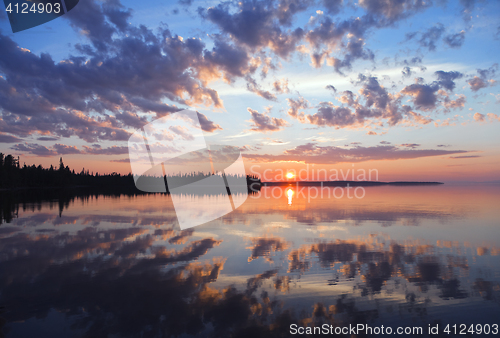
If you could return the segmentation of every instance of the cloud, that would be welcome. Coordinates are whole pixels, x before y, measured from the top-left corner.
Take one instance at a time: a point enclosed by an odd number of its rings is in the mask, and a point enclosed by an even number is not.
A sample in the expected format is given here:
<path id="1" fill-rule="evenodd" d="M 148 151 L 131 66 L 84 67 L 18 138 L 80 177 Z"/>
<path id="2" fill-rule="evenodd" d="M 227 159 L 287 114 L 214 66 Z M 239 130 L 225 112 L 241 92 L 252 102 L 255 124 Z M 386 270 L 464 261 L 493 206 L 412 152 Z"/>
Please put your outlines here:
<path id="1" fill-rule="evenodd" d="M 117 121 L 121 122 L 123 126 L 129 126 L 137 129 L 141 128 L 148 123 L 148 120 L 146 116 L 144 116 L 140 117 L 137 113 L 125 112 L 115 112 L 114 117 Z"/>
<path id="2" fill-rule="evenodd" d="M 306 114 L 303 110 L 309 108 L 308 102 L 303 98 L 287 100 L 289 106 L 288 115 L 302 123 L 339 128 L 351 127 L 356 128 L 367 128 L 371 122 L 382 127 L 384 119 L 390 127 L 401 123 L 412 126 L 427 124 L 434 120 L 428 116 L 424 116 L 414 110 L 431 111 L 437 107 L 437 103 L 441 102 L 446 111 L 463 108 L 467 98 L 462 94 L 452 101 L 447 91 L 452 91 L 456 86 L 455 81 L 463 77 L 462 73 L 455 71 L 438 71 L 434 73 L 438 79 L 428 84 L 423 83 L 423 79 L 417 79 L 416 83 L 404 87 L 400 92 L 390 93 L 379 81 L 377 77 L 369 75 L 359 74 L 357 80 L 352 84 L 361 86 L 357 94 L 349 90 L 344 91 L 336 99 L 343 105 L 337 105 L 331 102 L 320 102 L 316 107 L 318 112 L 311 114 Z M 412 96 L 413 107 L 401 102 L 404 96 Z M 370 130 L 369 134 L 376 135 L 376 131 Z"/>
<path id="3" fill-rule="evenodd" d="M 15 145 L 10 148 L 14 150 L 25 153 L 27 153 L 43 157 L 53 156 L 57 155 L 57 152 L 48 148 L 47 147 L 35 144 L 23 143 L 25 144 L 21 143 Z"/>
<path id="4" fill-rule="evenodd" d="M 358 77 L 359 83 L 363 83 L 363 85 L 359 92 L 366 100 L 366 107 L 370 107 L 373 106 L 377 108 L 384 109 L 386 108 L 388 104 L 390 99 L 387 90 L 380 85 L 376 77 L 370 76 L 365 76 L 359 73 Z"/>
<path id="5" fill-rule="evenodd" d="M 399 146 L 403 147 L 415 149 L 415 148 L 420 147 L 420 144 L 412 143 L 404 143 L 406 144 L 402 144 Z"/>
<path id="6" fill-rule="evenodd" d="M 225 78 L 228 82 L 232 81 L 234 77 L 241 77 L 250 72 L 256 71 L 251 69 L 249 64 L 250 58 L 245 50 L 228 44 L 220 38 L 214 40 L 214 48 L 210 51 L 206 50 L 204 53 L 204 57 L 206 61 L 217 67 L 225 72 Z"/>
<path id="7" fill-rule="evenodd" d="M 306 114 L 303 110 L 309 108 L 308 102 L 303 98 L 287 100 L 289 106 L 288 115 L 302 123 L 339 128 L 351 127 L 356 128 L 367 128 L 371 122 L 381 127 L 384 119 L 390 127 L 401 123 L 409 126 L 424 125 L 434 121 L 428 116 L 424 116 L 414 110 L 431 111 L 436 109 L 438 102 L 442 103 L 446 112 L 455 109 L 459 109 L 464 107 L 466 100 L 465 95 L 460 95 L 455 99 L 450 99 L 449 94 L 456 86 L 455 81 L 463 77 L 462 73 L 455 71 L 435 71 L 436 80 L 426 84 L 422 78 L 416 79 L 416 83 L 404 87 L 400 92 L 392 93 L 387 90 L 375 76 L 358 74 L 357 81 L 351 82 L 355 85 L 361 85 L 358 94 L 349 90 L 343 91 L 337 99 L 342 105 L 337 105 L 332 102 L 320 102 L 316 107 L 318 112 L 311 114 Z M 413 106 L 401 103 L 404 96 L 412 97 Z M 411 73 L 411 69 L 407 66 L 402 73 Z M 368 135 L 376 135 L 376 131 L 370 130 Z"/>
<path id="8" fill-rule="evenodd" d="M 482 156 L 474 155 L 465 155 L 463 156 L 451 156 L 448 158 L 453 159 L 457 159 L 474 158 L 478 158 Z"/>
<path id="9" fill-rule="evenodd" d="M 257 111 L 247 107 L 247 111 L 251 114 L 251 120 L 252 124 L 250 130 L 258 132 L 272 132 L 280 130 L 288 126 L 290 124 L 286 120 L 279 118 L 272 117 L 268 116 L 269 112 L 263 113 L 262 114 Z"/>
<path id="10" fill-rule="evenodd" d="M 422 1 L 402 0 L 359 0 L 359 6 L 365 9 L 369 13 L 381 17 L 385 18 L 388 22 L 385 24 L 391 24 L 395 22 L 406 18 L 428 7 L 430 4 Z"/>
<path id="11" fill-rule="evenodd" d="M 407 86 L 401 91 L 402 93 L 413 97 L 413 102 L 418 109 L 426 110 L 435 108 L 437 100 L 436 93 L 439 88 L 436 84 L 427 85 L 425 84 L 413 84 L 408 86 Z"/>
<path id="12" fill-rule="evenodd" d="M 460 48 L 463 44 L 465 40 L 465 31 L 461 31 L 460 33 L 446 35 L 443 40 L 449 47 L 454 48 Z"/>
<path id="13" fill-rule="evenodd" d="M 314 0 L 283 0 L 276 2 L 244 0 L 236 3 L 225 2 L 209 8 L 199 8 L 198 12 L 201 17 L 217 25 L 222 35 L 229 37 L 239 48 L 248 50 L 255 54 L 263 51 L 268 48 L 281 58 L 288 59 L 291 54 L 299 49 L 304 50 L 305 46 L 299 44 L 305 39 L 313 49 L 309 53 L 315 67 L 320 67 L 325 60 L 339 73 L 344 69 L 350 69 L 354 61 L 358 59 L 373 60 L 374 56 L 373 52 L 365 48 L 365 38 L 368 31 L 375 28 L 381 28 L 393 25 L 398 21 L 406 18 L 428 7 L 428 4 L 409 0 L 395 1 L 365 0 L 359 2 L 359 7 L 365 11 L 364 15 L 341 21 L 334 21 L 320 10 L 317 11 L 318 15 L 310 23 L 313 27 L 303 27 L 291 28 L 295 15 L 318 5 Z M 330 14 L 340 13 L 345 3 L 341 0 L 323 0 L 322 4 L 326 12 Z M 339 47 L 339 55 L 333 55 L 329 52 L 335 49 Z"/>
<path id="14" fill-rule="evenodd" d="M 324 88 L 330 90 L 334 93 L 338 92 L 337 91 L 337 89 L 332 85 L 328 85 Z"/>
<path id="15" fill-rule="evenodd" d="M 346 20 L 335 24 L 330 17 L 322 17 L 319 21 L 319 25 L 307 33 L 305 39 L 313 49 L 311 56 L 313 66 L 317 68 L 321 67 L 325 59 L 328 65 L 333 66 L 336 71 L 341 73 L 344 68 L 351 69 L 353 62 L 358 59 L 373 60 L 374 56 L 373 52 L 364 48 L 364 35 L 371 26 L 368 22 L 361 19 L 351 20 Z M 342 48 L 343 54 L 343 60 L 334 56 L 330 56 L 330 50 L 338 49 L 338 46 L 342 44 L 343 37 L 347 35 L 348 43 Z"/>
<path id="16" fill-rule="evenodd" d="M 399 63 L 408 66 L 416 66 L 422 63 L 423 60 L 422 57 L 418 56 L 415 56 L 409 60 L 405 59 L 401 62 Z"/>
<path id="17" fill-rule="evenodd" d="M 91 147 L 83 145 L 83 150 L 79 150 L 76 146 L 65 145 L 57 143 L 50 147 L 46 147 L 41 145 L 29 143 L 24 143 L 17 144 L 11 147 L 11 149 L 27 154 L 30 154 L 44 157 L 60 155 L 77 154 L 107 155 L 113 155 L 128 154 L 128 147 L 124 146 L 114 146 L 103 148 L 99 145 L 95 144 Z"/>
<path id="18" fill-rule="evenodd" d="M 291 60 L 296 52 L 309 54 L 315 66 L 327 65 L 339 73 L 351 68 L 357 60 L 373 60 L 374 56 L 367 39 L 378 29 L 392 26 L 430 6 L 430 2 L 407 0 L 359 0 L 356 16 L 337 19 L 327 14 L 341 13 L 345 5 L 349 11 L 351 4 L 347 1 L 335 0 L 323 1 L 299 0 L 223 2 L 209 8 L 199 8 L 198 13 L 212 29 L 207 38 L 181 37 L 164 25 L 155 30 L 133 23 L 132 11 L 115 0 L 96 1 L 90 0 L 82 6 L 80 13 L 65 16 L 72 27 L 81 34 L 80 42 L 72 46 L 76 53 L 57 59 L 47 53 L 37 54 L 21 47 L 7 35 L 0 35 L 0 135 L 11 135 L 14 143 L 23 144 L 20 138 L 43 134 L 39 141 L 54 141 L 74 136 L 91 144 L 102 141 L 122 142 L 128 140 L 131 128 L 140 128 L 151 120 L 177 111 L 186 106 L 205 106 L 222 109 L 223 103 L 217 91 L 210 87 L 211 82 L 221 79 L 232 84 L 244 81 L 248 90 L 268 100 L 277 101 L 279 96 L 290 92 L 288 79 L 277 79 L 263 85 L 256 74 L 266 75 L 270 69 L 278 69 L 281 65 L 280 59 Z M 459 71 L 441 71 L 435 73 L 437 80 L 427 84 L 420 80 L 399 92 L 392 92 L 389 82 L 367 74 L 359 75 L 355 82 L 356 90 L 346 91 L 330 86 L 326 87 L 340 97 L 329 102 L 308 101 L 301 97 L 288 99 L 288 115 L 302 123 L 337 128 L 365 128 L 373 134 L 385 125 L 409 124 L 418 125 L 430 123 L 433 119 L 417 110 L 429 112 L 438 106 L 443 110 L 464 108 L 466 97 L 449 97 L 442 93 L 455 90 L 457 80 L 464 76 Z M 441 23 L 410 37 L 426 49 L 434 50 L 441 38 L 448 46 L 455 48 L 463 44 L 466 33 L 449 34 Z M 251 131 L 274 131 L 283 129 L 287 122 L 253 110 Z M 404 77 L 411 77 L 422 63 L 422 56 L 410 56 L 403 61 L 398 61 Z M 472 90 L 493 84 L 494 69 L 488 73 L 478 69 L 478 80 L 469 78 Z M 200 122 L 204 131 L 213 132 L 223 128 L 200 113 Z M 30 151 L 45 153 L 77 150 L 51 147 L 45 149 L 24 145 Z M 316 12 L 308 23 L 295 20 L 298 13 Z M 82 153 L 98 152 L 93 147 L 79 148 Z M 413 103 L 401 103 L 407 95 Z"/>
<path id="19" fill-rule="evenodd" d="M 484 88 L 488 87 L 488 85 L 486 81 L 477 76 L 475 76 L 470 80 L 468 82 L 472 91 L 476 92 L 481 89 Z"/>
<path id="20" fill-rule="evenodd" d="M 284 26 L 291 26 L 293 19 L 294 15 L 301 12 L 305 11 L 309 7 L 315 3 L 313 0 L 280 0 L 276 9 L 276 16 L 280 24 Z M 339 1 L 341 5 L 342 0 L 330 0 L 329 2 L 334 3 Z M 325 1 L 325 3 L 329 1 Z"/>
<path id="21" fill-rule="evenodd" d="M 246 154 L 245 158 L 255 161 L 264 162 L 297 161 L 308 163 L 322 164 L 351 163 L 380 160 L 390 160 L 413 159 L 424 157 L 448 155 L 464 153 L 469 152 L 464 150 L 423 149 L 414 149 L 411 147 L 400 148 L 392 145 L 383 145 L 368 147 L 358 146 L 350 148 L 345 148 L 333 146 L 327 146 L 321 147 L 314 143 L 307 143 L 285 151 L 281 154 L 277 155 L 259 154 Z"/>
<path id="22" fill-rule="evenodd" d="M 416 40 L 419 45 L 431 51 L 435 51 L 437 47 L 437 43 L 445 33 L 446 29 L 442 23 L 438 23 L 423 32 L 411 32 L 406 34 L 406 41 Z M 460 48 L 463 44 L 465 40 L 465 31 L 462 30 L 461 32 L 454 34 L 449 34 L 444 36 L 442 40 L 448 47 L 455 48 Z"/>
<path id="23" fill-rule="evenodd" d="M 453 100 L 449 99 L 450 98 L 446 96 L 443 101 L 443 105 L 446 109 L 447 113 L 448 112 L 453 109 L 460 109 L 464 107 L 466 102 L 466 98 L 465 95 L 461 94 L 460 94 L 457 99 Z"/>
<path id="24" fill-rule="evenodd" d="M 490 123 L 496 120 L 499 121 L 500 121 L 500 115 L 499 115 L 492 113 L 487 113 L 486 115 L 476 112 L 473 116 L 474 120 L 478 122 L 486 122 L 486 119 L 487 117 Z"/>
<path id="25" fill-rule="evenodd" d="M 426 117 L 421 114 L 418 113 L 413 111 L 408 111 L 407 114 L 408 120 L 410 121 L 410 125 L 413 121 L 414 122 L 418 125 L 425 125 L 430 123 L 434 120 L 432 118 Z"/>
<path id="26" fill-rule="evenodd" d="M 266 138 L 270 141 L 263 141 L 262 144 L 265 145 L 285 145 L 290 143 L 290 141 L 286 142 L 282 140 L 277 139 L 271 140 L 268 138 Z"/>
<path id="27" fill-rule="evenodd" d="M 329 14 L 335 14 L 339 13 L 341 9 L 343 4 L 343 0 L 323 0 L 323 5 L 326 9 Z"/>
<path id="28" fill-rule="evenodd" d="M 21 141 L 22 140 L 14 136 L 2 133 L 0 133 L 0 143 L 13 143 Z"/>
<path id="29" fill-rule="evenodd" d="M 311 114 L 299 113 L 299 109 L 307 106 L 306 101 L 302 99 L 298 101 L 290 99 L 288 101 L 290 108 L 287 113 L 292 117 L 297 119 L 302 123 L 307 123 L 319 126 L 329 126 L 339 128 L 353 126 L 362 128 L 367 120 L 384 119 L 391 125 L 397 124 L 402 118 L 402 107 L 400 106 L 399 99 L 392 95 L 381 85 L 376 77 L 359 74 L 358 81 L 354 84 L 362 85 L 357 95 L 350 91 L 344 91 L 338 99 L 345 106 L 338 106 L 331 102 L 320 102 L 317 106 L 317 113 Z"/>
<path id="30" fill-rule="evenodd" d="M 475 121 L 481 122 L 485 121 L 485 115 L 480 113 L 476 112 L 473 117 Z"/>
<path id="31" fill-rule="evenodd" d="M 381 85 L 376 77 L 359 74 L 358 77 L 358 84 L 362 84 L 362 87 L 359 91 L 360 97 L 354 98 L 351 92 L 346 92 L 347 95 L 343 98 L 342 102 L 346 103 L 354 108 L 358 122 L 364 123 L 366 119 L 387 119 L 389 125 L 396 125 L 402 118 L 401 106 L 398 98 L 388 92 L 386 88 Z"/>
<path id="32" fill-rule="evenodd" d="M 419 37 L 417 41 L 419 44 L 421 46 L 428 49 L 430 51 L 435 51 L 437 42 L 441 37 L 445 31 L 444 26 L 440 23 L 438 23 L 432 27 L 431 27 L 422 33 L 416 32 L 406 34 L 406 39 L 411 40 Z"/>
<path id="33" fill-rule="evenodd" d="M 434 122 L 434 125 L 437 127 L 441 127 L 456 126 L 459 115 L 454 115 L 456 116 L 446 118 L 446 119 L 442 121 L 439 119 Z"/>
<path id="34" fill-rule="evenodd" d="M 55 152 L 59 155 L 74 154 L 80 154 L 81 152 L 82 151 L 78 150 L 76 146 L 71 146 L 60 144 L 56 144 L 51 148 L 53 148 Z"/>
<path id="35" fill-rule="evenodd" d="M 194 136 L 188 133 L 187 130 L 189 130 L 185 127 L 179 126 L 170 126 L 169 129 L 170 130 L 181 137 L 182 139 L 187 140 L 194 140 Z"/>
<path id="36" fill-rule="evenodd" d="M 19 46 L 7 36 L 0 34 L 0 74 L 0 112 L 2 116 L 0 131 L 11 130 L 14 135 L 24 137 L 37 132 L 47 133 L 57 137 L 68 137 L 74 135 L 88 142 L 103 140 L 126 141 L 130 133 L 124 129 L 128 126 L 138 128 L 148 122 L 148 117 L 136 113 L 155 112 L 158 117 L 180 109 L 162 102 L 166 99 L 185 105 L 200 104 L 222 107 L 222 103 L 216 91 L 205 86 L 202 74 L 223 67 L 210 58 L 204 59 L 204 43 L 195 38 L 183 39 L 166 29 L 160 29 L 157 34 L 143 26 L 135 26 L 128 23 L 131 13 L 116 1 L 97 2 L 90 0 L 80 7 L 78 16 L 70 13 L 64 16 L 76 30 L 81 32 L 90 44 L 78 44 L 74 46 L 80 55 L 70 56 L 56 63 L 48 53 L 37 55 Z M 229 76 L 231 70 L 228 64 L 224 64 L 223 72 Z M 212 52 L 205 52 L 207 56 L 217 54 L 217 45 Z M 217 129 L 215 124 L 207 129 Z"/>
<path id="37" fill-rule="evenodd" d="M 41 136 L 43 137 L 38 137 L 37 140 L 40 141 L 56 141 L 60 138 L 47 136 Z"/>
<path id="38" fill-rule="evenodd" d="M 83 146 L 85 155 L 86 154 L 101 155 L 113 155 L 128 154 L 129 152 L 128 147 L 124 146 L 113 146 L 105 148 L 101 148 L 101 146 L 97 145 L 92 146 L 94 147 Z"/>
<path id="39" fill-rule="evenodd" d="M 350 109 L 343 107 L 335 107 L 332 103 L 328 102 L 321 102 L 317 111 L 317 112 L 311 115 L 306 115 L 303 121 L 307 121 L 308 123 L 320 126 L 326 126 L 343 127 L 351 125 L 356 122 L 356 118 L 354 114 L 352 114 Z"/>
<path id="40" fill-rule="evenodd" d="M 421 78 L 417 79 L 417 83 L 407 86 L 401 90 L 401 94 L 407 95 L 413 97 L 413 101 L 415 108 L 426 111 L 435 109 L 438 101 L 438 94 L 444 96 L 444 100 L 443 104 L 446 109 L 463 107 L 465 100 L 465 96 L 461 96 L 456 100 L 450 100 L 447 95 L 446 91 L 440 90 L 442 88 L 452 92 L 456 85 L 455 80 L 462 78 L 463 74 L 456 71 L 437 71 L 433 74 L 437 75 L 437 80 L 429 84 L 425 84 Z"/>
<path id="41" fill-rule="evenodd" d="M 476 0 L 460 0 L 460 5 L 461 5 L 463 9 L 462 8 L 463 17 L 465 21 L 470 21 L 471 17 L 471 13 L 475 6 Z"/>
<path id="42" fill-rule="evenodd" d="M 240 151 L 244 152 L 251 151 L 256 151 L 261 149 L 261 147 L 257 146 L 247 145 L 243 145 L 245 146 L 240 147 Z"/>
<path id="43" fill-rule="evenodd" d="M 125 158 L 121 159 L 116 159 L 110 160 L 110 162 L 121 163 L 130 163 L 130 159 L 128 158 Z"/>
<path id="44" fill-rule="evenodd" d="M 487 69 L 477 69 L 477 72 L 479 76 L 475 76 L 471 79 L 468 82 L 472 91 L 476 92 L 481 89 L 492 85 L 497 81 L 493 80 L 493 78 L 496 74 L 497 69 L 498 71 L 498 64 L 495 63 L 494 65 Z"/>
<path id="45" fill-rule="evenodd" d="M 176 104 L 164 104 L 165 98 L 181 105 L 203 104 L 221 108 L 223 104 L 217 92 L 207 86 L 210 81 L 220 78 L 230 81 L 242 76 L 247 82 L 247 89 L 264 98 L 275 101 L 276 95 L 262 88 L 251 75 L 262 65 L 263 75 L 270 66 L 264 50 L 269 47 L 277 56 L 286 59 L 297 50 L 299 42 L 307 41 L 315 50 L 310 53 L 319 55 L 338 71 L 350 67 L 355 59 L 373 60 L 373 53 L 365 47 L 366 34 L 370 29 L 386 27 L 426 8 L 424 4 L 411 1 L 360 1 L 360 7 L 366 15 L 335 22 L 322 14 L 306 33 L 305 27 L 291 28 L 295 15 L 310 8 L 316 2 L 307 0 L 285 0 L 278 2 L 256 1 L 243 1 L 231 4 L 225 3 L 198 11 L 203 18 L 215 24 L 220 32 L 213 34 L 213 46 L 209 50 L 200 38 L 182 38 L 164 27 L 155 32 L 143 26 L 129 24 L 133 12 L 116 1 L 88 1 L 80 8 L 79 16 L 71 12 L 65 17 L 75 29 L 84 36 L 83 42 L 74 46 L 80 54 L 55 62 L 49 54 L 37 55 L 21 48 L 7 36 L 0 35 L 0 70 L 5 76 L 0 79 L 0 108 L 2 112 L 0 131 L 8 131 L 21 138 L 40 131 L 58 137 L 76 136 L 88 142 L 104 140 L 125 141 L 130 134 L 125 127 L 139 128 L 148 122 L 150 117 L 140 113 L 154 112 L 157 117 L 180 110 Z M 325 1 L 323 5 L 328 13 L 338 13 L 345 4 L 341 1 Z M 273 83 L 273 90 L 278 94 L 290 92 L 284 79 Z M 212 131 L 222 128 L 204 117 L 203 130 Z M 323 53 L 324 47 L 340 47 L 338 56 Z M 391 124 L 401 118 L 395 110 Z M 366 113 L 359 111 L 358 118 Z M 372 110 L 369 114 L 381 114 Z M 30 63 L 30 68 L 21 66 Z"/>
<path id="46" fill-rule="evenodd" d="M 406 66 L 405 66 L 402 71 L 403 77 L 410 77 L 413 73 L 410 67 Z"/>
<path id="47" fill-rule="evenodd" d="M 214 123 L 214 122 L 209 120 L 206 115 L 202 114 L 203 113 L 198 113 L 198 117 L 202 130 L 206 132 L 214 132 L 217 130 L 222 130 L 223 128 L 218 124 Z"/>
<path id="48" fill-rule="evenodd" d="M 459 79 L 463 77 L 463 74 L 459 72 L 455 71 L 446 72 L 444 71 L 436 71 L 435 74 L 436 75 L 438 79 L 436 82 L 438 85 L 452 92 L 455 87 L 455 83 L 454 80 Z"/>
<path id="49" fill-rule="evenodd" d="M 268 91 L 261 89 L 260 85 L 252 78 L 249 76 L 246 77 L 247 85 L 247 89 L 252 92 L 253 92 L 265 99 L 272 101 L 277 101 L 277 96 Z"/>
<path id="50" fill-rule="evenodd" d="M 289 116 L 293 117 L 294 118 L 299 118 L 299 117 L 304 115 L 304 113 L 299 111 L 302 109 L 302 110 L 307 109 L 309 106 L 309 102 L 302 97 L 297 98 L 299 99 L 294 99 L 288 98 L 286 99 L 289 107 L 290 107 L 287 112 Z"/>
<path id="51" fill-rule="evenodd" d="M 89 38 L 93 45 L 99 51 L 107 51 L 112 41 L 113 34 L 127 31 L 128 26 L 127 20 L 131 17 L 131 9 L 124 10 L 124 7 L 117 1 L 105 1 L 100 7 L 99 3 L 92 1 L 86 1 L 85 3 L 79 4 L 77 14 L 73 11 L 69 12 L 65 17 L 75 29 Z"/>
<path id="52" fill-rule="evenodd" d="M 224 3 L 207 9 L 199 8 L 200 15 L 218 26 L 221 31 L 231 36 L 234 42 L 238 44 L 249 48 L 254 51 L 267 47 L 271 48 L 277 55 L 286 58 L 295 50 L 297 44 L 303 36 L 303 31 L 300 27 L 293 30 L 282 30 L 279 25 L 275 25 L 275 18 L 283 24 L 289 24 L 293 15 L 299 11 L 301 7 L 294 7 L 286 6 L 286 2 L 280 2 L 282 9 L 272 7 L 272 4 L 264 1 L 242 1 L 238 3 L 236 12 L 232 12 L 229 3 Z M 288 12 L 287 8 L 293 9 Z"/>
<path id="53" fill-rule="evenodd" d="M 487 113 L 488 118 L 492 121 L 495 120 L 496 120 L 500 121 L 500 115 L 499 115 L 492 113 Z"/>
<path id="54" fill-rule="evenodd" d="M 282 80 L 278 80 L 274 81 L 273 86 L 274 91 L 278 93 L 278 94 L 289 93 L 290 91 L 290 89 L 288 87 L 288 79 L 280 79 Z"/>

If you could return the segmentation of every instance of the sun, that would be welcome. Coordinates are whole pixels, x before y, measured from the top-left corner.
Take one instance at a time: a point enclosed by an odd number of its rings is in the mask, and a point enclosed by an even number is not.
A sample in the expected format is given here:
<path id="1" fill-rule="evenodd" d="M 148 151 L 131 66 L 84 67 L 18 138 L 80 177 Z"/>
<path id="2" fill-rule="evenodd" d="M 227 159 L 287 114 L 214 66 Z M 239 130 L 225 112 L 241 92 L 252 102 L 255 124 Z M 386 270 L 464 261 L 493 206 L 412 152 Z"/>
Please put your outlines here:
<path id="1" fill-rule="evenodd" d="M 288 172 L 286 175 L 287 178 L 290 179 L 294 178 L 295 176 L 292 172 Z"/>

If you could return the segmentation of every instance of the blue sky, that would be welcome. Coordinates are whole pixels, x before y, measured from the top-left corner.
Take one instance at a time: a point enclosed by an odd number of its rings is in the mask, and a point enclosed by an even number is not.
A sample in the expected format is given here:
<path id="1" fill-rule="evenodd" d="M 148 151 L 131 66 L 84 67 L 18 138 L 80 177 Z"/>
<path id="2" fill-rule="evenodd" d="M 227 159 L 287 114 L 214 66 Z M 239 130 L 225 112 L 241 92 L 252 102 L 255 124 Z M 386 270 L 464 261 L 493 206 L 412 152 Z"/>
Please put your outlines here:
<path id="1" fill-rule="evenodd" d="M 97 170 L 131 171 L 127 162 L 126 139 L 135 129 L 159 116 L 184 108 L 192 108 L 205 115 L 210 123 L 205 130 L 208 142 L 240 146 L 248 162 L 264 167 L 295 169 L 310 163 L 331 168 L 356 164 L 379 169 L 384 179 L 434 178 L 444 180 L 497 180 L 500 161 L 498 127 L 500 122 L 498 82 L 498 55 L 500 51 L 500 3 L 493 1 L 439 1 L 433 2 L 388 0 L 330 1 L 295 0 L 226 2 L 193 0 L 180 2 L 89 1 L 80 3 L 69 14 L 40 26 L 13 34 L 3 12 L 0 21 L 1 47 L 4 51 L 0 57 L 0 101 L 0 152 L 20 155 L 25 163 L 56 163 L 60 155 L 72 167 L 91 166 Z M 104 76 L 99 75 L 98 62 L 103 62 Z M 43 59 L 43 52 L 52 60 Z"/>

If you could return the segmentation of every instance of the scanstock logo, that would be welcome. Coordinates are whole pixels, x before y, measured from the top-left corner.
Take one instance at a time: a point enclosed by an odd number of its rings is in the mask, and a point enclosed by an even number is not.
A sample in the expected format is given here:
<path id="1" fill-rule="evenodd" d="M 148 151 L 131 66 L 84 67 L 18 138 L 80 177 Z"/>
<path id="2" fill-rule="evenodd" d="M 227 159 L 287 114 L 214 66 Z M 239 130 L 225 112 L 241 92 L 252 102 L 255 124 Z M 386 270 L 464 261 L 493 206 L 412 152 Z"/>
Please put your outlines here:
<path id="1" fill-rule="evenodd" d="M 243 158 L 238 147 L 223 145 L 208 145 L 204 136 L 198 113 L 190 110 L 183 110 L 153 121 L 132 134 L 128 141 L 129 157 L 135 184 L 139 190 L 147 192 L 169 192 L 172 199 L 176 215 L 181 229 L 192 227 L 211 221 L 229 213 L 244 203 L 248 196 L 248 190 L 247 181 Z"/>
<path id="2" fill-rule="evenodd" d="M 38 26 L 57 18 L 67 13 L 71 10 L 78 4 L 79 0 L 4 0 L 6 10 L 13 33 L 21 31 Z"/>

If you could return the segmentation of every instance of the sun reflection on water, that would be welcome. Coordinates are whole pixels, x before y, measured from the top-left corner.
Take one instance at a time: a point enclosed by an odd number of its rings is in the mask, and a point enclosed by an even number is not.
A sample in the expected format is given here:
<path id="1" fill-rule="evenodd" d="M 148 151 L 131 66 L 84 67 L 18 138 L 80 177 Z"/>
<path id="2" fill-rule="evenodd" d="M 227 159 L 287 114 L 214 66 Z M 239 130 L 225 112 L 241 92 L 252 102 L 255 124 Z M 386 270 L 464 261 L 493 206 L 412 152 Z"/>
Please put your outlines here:
<path id="1" fill-rule="evenodd" d="M 292 198 L 294 194 L 293 188 L 292 190 L 291 188 L 287 190 L 288 204 L 288 205 L 292 205 Z"/>

